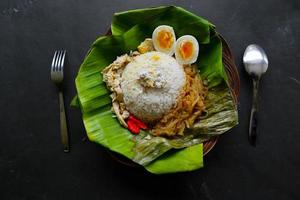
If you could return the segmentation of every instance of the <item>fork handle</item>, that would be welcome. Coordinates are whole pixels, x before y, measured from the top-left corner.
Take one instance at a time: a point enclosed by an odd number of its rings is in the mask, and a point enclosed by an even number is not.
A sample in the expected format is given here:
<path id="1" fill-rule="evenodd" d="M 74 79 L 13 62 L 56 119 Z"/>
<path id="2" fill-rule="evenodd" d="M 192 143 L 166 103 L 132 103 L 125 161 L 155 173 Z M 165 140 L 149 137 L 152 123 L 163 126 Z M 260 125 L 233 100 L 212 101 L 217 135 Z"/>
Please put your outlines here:
<path id="1" fill-rule="evenodd" d="M 64 152 L 69 152 L 69 143 L 68 132 L 66 120 L 66 117 L 64 103 L 63 92 L 61 91 L 59 91 L 59 95 L 60 111 L 60 122 L 61 134 L 61 138 L 64 150 Z"/>

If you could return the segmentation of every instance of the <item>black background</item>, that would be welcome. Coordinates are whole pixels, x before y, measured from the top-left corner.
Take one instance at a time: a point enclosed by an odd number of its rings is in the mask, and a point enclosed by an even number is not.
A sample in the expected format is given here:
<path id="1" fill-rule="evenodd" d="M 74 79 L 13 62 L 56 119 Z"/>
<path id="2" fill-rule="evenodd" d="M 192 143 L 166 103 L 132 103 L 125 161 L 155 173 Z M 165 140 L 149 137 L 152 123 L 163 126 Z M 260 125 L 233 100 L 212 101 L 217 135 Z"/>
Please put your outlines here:
<path id="1" fill-rule="evenodd" d="M 296 0 L 254 0 L 250 1 L 232 0 L 166 1 L 82 0 L 0 0 L 0 164 L 0 199 L 209 199 L 300 199 L 300 64 L 300 2 Z M 241 86 L 239 109 L 239 125 L 221 137 L 217 145 L 205 158 L 205 167 L 197 171 L 170 175 L 154 176 L 142 170 L 126 167 L 111 159 L 104 148 L 85 140 L 85 132 L 79 111 L 68 106 L 75 93 L 74 80 L 78 69 L 91 43 L 99 36 L 104 34 L 110 25 L 113 13 L 136 8 L 171 4 L 181 6 L 211 21 L 217 26 L 217 30 L 227 39 L 232 48 L 240 74 Z M 247 139 L 247 129 L 251 98 L 251 82 L 244 70 L 241 60 L 244 49 L 249 43 L 257 43 L 264 47 L 269 57 L 269 68 L 262 81 L 260 94 L 259 139 L 257 147 L 249 146 Z M 71 152 L 67 154 L 63 153 L 60 141 L 59 124 L 58 99 L 56 89 L 50 80 L 50 64 L 55 49 L 68 49 L 68 64 L 65 70 L 65 97 L 71 141 Z"/>

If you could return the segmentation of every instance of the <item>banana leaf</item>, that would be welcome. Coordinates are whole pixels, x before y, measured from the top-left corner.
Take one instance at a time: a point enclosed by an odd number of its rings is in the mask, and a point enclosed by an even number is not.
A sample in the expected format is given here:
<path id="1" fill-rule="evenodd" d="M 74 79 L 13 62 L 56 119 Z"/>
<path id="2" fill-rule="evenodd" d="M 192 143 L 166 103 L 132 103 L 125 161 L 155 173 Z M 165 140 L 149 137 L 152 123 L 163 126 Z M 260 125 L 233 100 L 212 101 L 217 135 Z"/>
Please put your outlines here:
<path id="1" fill-rule="evenodd" d="M 238 123 L 237 110 L 228 86 L 226 74 L 222 62 L 222 44 L 213 24 L 204 19 L 189 12 L 179 7 L 168 6 L 162 7 L 134 10 L 115 14 L 111 25 L 112 35 L 98 38 L 93 44 L 87 56 L 81 66 L 75 81 L 77 92 L 77 96 L 72 100 L 72 105 L 80 108 L 82 112 L 82 117 L 89 140 L 97 143 L 128 158 L 145 167 L 149 172 L 157 174 L 195 170 L 203 166 L 203 142 L 212 137 L 222 134 L 234 126 Z M 184 137 L 175 139 L 168 139 L 161 137 L 153 137 L 146 132 L 136 136 L 131 134 L 128 130 L 122 127 L 114 115 L 111 110 L 111 104 L 110 93 L 107 89 L 100 72 L 104 68 L 112 62 L 119 56 L 136 49 L 139 44 L 146 38 L 151 36 L 153 31 L 157 26 L 163 24 L 173 26 L 177 37 L 188 34 L 195 36 L 199 43 L 199 56 L 197 63 L 202 78 L 208 82 L 209 91 L 205 103 L 207 107 L 207 115 L 193 126 L 193 128 L 187 130 Z"/>

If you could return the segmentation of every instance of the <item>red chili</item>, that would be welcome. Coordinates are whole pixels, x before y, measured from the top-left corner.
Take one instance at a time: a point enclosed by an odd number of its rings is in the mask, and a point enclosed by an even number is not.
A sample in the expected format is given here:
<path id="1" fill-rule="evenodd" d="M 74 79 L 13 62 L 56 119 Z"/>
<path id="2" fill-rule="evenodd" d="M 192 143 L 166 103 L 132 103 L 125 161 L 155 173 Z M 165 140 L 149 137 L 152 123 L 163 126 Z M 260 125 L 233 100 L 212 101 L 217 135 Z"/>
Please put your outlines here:
<path id="1" fill-rule="evenodd" d="M 147 129 L 147 125 L 143 122 L 137 118 L 133 115 L 131 114 L 128 119 L 128 121 L 132 121 L 140 128 L 144 130 Z"/>
<path id="2" fill-rule="evenodd" d="M 127 121 L 128 129 L 134 134 L 138 134 L 140 132 L 140 128 L 133 122 L 135 121 L 129 120 Z"/>

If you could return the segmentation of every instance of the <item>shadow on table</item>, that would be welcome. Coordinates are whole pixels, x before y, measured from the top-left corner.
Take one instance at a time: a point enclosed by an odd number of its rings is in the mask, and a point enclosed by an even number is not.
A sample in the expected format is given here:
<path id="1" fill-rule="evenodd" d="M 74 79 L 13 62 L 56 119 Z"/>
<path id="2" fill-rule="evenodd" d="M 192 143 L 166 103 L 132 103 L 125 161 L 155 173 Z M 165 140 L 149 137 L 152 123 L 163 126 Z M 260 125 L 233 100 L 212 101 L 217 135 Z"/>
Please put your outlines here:
<path id="1" fill-rule="evenodd" d="M 108 165 L 104 168 L 109 168 L 110 170 L 106 172 L 108 176 L 112 179 L 115 187 L 121 188 L 127 193 L 131 191 L 135 194 L 136 197 L 144 197 L 148 199 L 212 199 L 208 186 L 204 180 L 200 178 L 204 171 L 202 169 L 191 172 L 186 172 L 173 174 L 155 175 L 148 172 L 142 167 L 130 167 L 116 161 L 117 160 L 112 159 L 110 155 L 106 154 L 106 160 L 107 162 L 103 165 Z"/>

